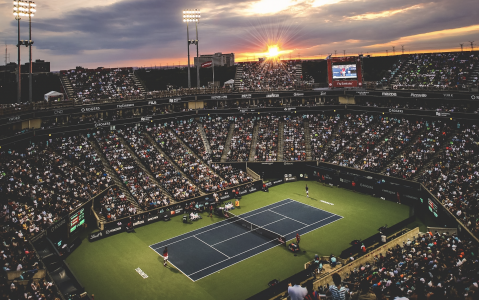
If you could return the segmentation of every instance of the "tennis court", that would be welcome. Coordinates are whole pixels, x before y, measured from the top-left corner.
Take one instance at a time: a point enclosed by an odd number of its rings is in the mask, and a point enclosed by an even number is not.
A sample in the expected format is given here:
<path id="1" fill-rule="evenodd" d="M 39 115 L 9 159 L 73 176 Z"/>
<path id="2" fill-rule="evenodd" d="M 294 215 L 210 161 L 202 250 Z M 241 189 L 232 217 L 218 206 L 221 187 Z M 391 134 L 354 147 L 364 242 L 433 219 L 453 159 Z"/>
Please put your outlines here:
<path id="1" fill-rule="evenodd" d="M 149 247 L 162 256 L 164 246 L 168 246 L 169 262 L 190 279 L 196 281 L 246 259 L 279 245 L 278 237 L 284 237 L 287 241 L 293 239 L 297 232 L 301 235 L 329 224 L 343 218 L 338 215 L 289 199 L 278 202 L 234 217 L 152 245 Z"/>

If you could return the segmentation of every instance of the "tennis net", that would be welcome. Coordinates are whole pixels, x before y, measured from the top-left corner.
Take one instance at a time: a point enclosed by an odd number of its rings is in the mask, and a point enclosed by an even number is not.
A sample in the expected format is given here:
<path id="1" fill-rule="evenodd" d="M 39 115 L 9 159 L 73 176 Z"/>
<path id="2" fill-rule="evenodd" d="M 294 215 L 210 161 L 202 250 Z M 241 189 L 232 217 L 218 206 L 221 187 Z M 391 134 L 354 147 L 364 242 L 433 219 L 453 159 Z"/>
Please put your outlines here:
<path id="1" fill-rule="evenodd" d="M 286 241 L 285 237 L 279 234 L 259 226 L 248 221 L 244 219 L 229 212 L 227 212 L 227 213 L 229 217 L 227 220 L 228 222 L 235 223 L 247 229 L 247 230 L 265 237 L 272 240 L 275 240 L 281 244 L 286 245 Z"/>

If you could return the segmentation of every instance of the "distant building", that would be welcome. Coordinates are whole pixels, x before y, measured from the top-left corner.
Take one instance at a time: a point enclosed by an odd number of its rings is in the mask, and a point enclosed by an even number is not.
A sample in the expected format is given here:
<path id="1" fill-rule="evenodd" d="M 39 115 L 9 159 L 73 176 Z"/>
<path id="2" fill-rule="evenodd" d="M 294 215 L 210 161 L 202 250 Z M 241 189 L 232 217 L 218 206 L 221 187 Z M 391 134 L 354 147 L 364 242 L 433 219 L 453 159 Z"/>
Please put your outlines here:
<path id="1" fill-rule="evenodd" d="M 50 72 L 50 62 L 46 62 L 43 60 L 36 59 L 38 60 L 32 62 L 32 72 L 35 73 L 46 73 Z M 16 72 L 17 68 L 17 63 L 13 62 L 9 62 L 6 66 L 0 66 L 0 71 L 15 72 Z M 21 70 L 22 74 L 27 73 L 29 73 L 29 61 L 21 66 Z"/>
<path id="2" fill-rule="evenodd" d="M 206 62 L 213 61 L 215 67 L 216 66 L 234 66 L 235 61 L 234 54 L 235 53 L 223 54 L 220 52 L 214 54 L 200 55 L 199 59 L 199 63 L 200 65 Z M 194 66 L 196 67 L 198 63 L 198 59 L 194 56 Z"/>
<path id="3" fill-rule="evenodd" d="M 5 67 L 5 65 L 1 65 L 0 67 L 0 71 L 13 72 L 15 72 L 17 68 L 17 64 L 13 62 L 8 63 Z"/>

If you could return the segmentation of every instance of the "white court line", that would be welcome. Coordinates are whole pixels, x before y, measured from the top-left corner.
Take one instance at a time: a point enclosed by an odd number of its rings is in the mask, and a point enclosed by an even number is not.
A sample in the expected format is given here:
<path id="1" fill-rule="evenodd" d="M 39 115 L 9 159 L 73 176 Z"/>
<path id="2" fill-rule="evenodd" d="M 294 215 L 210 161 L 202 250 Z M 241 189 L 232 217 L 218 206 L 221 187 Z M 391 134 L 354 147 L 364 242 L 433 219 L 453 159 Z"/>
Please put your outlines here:
<path id="1" fill-rule="evenodd" d="M 241 217 L 244 219 L 246 219 L 252 216 L 260 214 L 266 212 L 271 211 L 271 209 L 266 209 L 266 210 L 249 215 L 245 217 Z M 284 203 L 280 205 L 274 207 L 274 208 L 279 207 L 290 203 L 292 202 L 286 202 L 288 203 Z M 249 212 L 239 215 L 236 216 L 241 216 L 245 214 L 248 214 Z M 292 201 L 294 201 L 293 199 Z"/>
<path id="2" fill-rule="evenodd" d="M 222 261 L 216 263 L 207 267 L 190 274 L 189 274 L 190 276 L 207 269 L 211 267 L 226 261 L 230 259 L 245 253 L 262 246 L 271 243 L 272 241 L 276 241 L 276 238 L 275 240 L 271 240 L 265 243 L 259 245 L 255 247 L 251 248 L 246 251 L 240 253 L 236 255 L 229 257 L 229 258 Z"/>
<path id="3" fill-rule="evenodd" d="M 316 209 L 330 214 L 335 214 L 328 211 L 318 208 L 302 202 L 294 200 L 295 199 L 290 199 L 294 201 L 288 203 L 292 203 L 294 202 L 308 206 Z M 337 215 L 336 213 L 335 215 Z"/>
<path id="4" fill-rule="evenodd" d="M 288 217 L 284 215 L 271 210 L 268 210 L 274 213 L 284 217 L 285 218 L 289 219 L 302 224 L 307 226 L 308 224 L 301 222 L 292 218 Z"/>
<path id="5" fill-rule="evenodd" d="M 154 244 L 150 245 L 150 249 L 152 245 L 153 246 L 160 244 L 161 245 L 157 247 L 151 249 L 158 249 L 187 239 L 192 237 L 221 227 L 227 225 L 232 224 L 227 220 L 223 220 L 206 226 L 199 229 L 196 229 L 199 230 L 212 226 L 217 225 L 223 222 L 227 223 L 201 232 L 196 234 L 192 234 L 195 232 L 196 230 L 182 234 L 169 239 L 164 241 L 163 242 L 166 242 L 175 238 L 186 235 L 191 234 L 191 235 L 186 238 L 184 238 L 168 244 L 161 244 L 162 242 L 159 242 Z M 265 209 L 264 208 L 287 200 L 294 201 L 296 201 L 288 198 L 266 206 L 247 212 L 248 213 L 261 209 Z M 267 211 L 268 209 L 264 210 Z"/>
<path id="6" fill-rule="evenodd" d="M 171 265 L 181 272 L 181 273 L 194 282 L 196 281 L 191 278 L 180 269 L 174 265 L 174 264 L 169 261 L 168 261 Z M 148 247 L 151 249 L 160 256 L 163 256 L 155 250 L 150 246 Z"/>
<path id="7" fill-rule="evenodd" d="M 232 237 L 217 243 L 212 245 L 213 246 L 217 245 L 224 242 L 235 238 L 242 235 L 252 232 L 250 229 L 249 231 L 247 231 L 243 233 Z M 269 225 L 285 219 L 286 218 L 283 218 L 267 224 L 263 226 L 267 226 Z M 254 224 L 254 225 L 258 226 L 259 225 Z"/>
<path id="8" fill-rule="evenodd" d="M 232 266 L 245 260 L 262 253 L 271 249 L 279 245 L 275 245 L 267 249 L 256 254 L 243 259 L 237 262 L 220 269 L 216 271 L 192 281 L 197 281 L 213 274 L 227 268 Z M 332 222 L 326 224 L 317 228 L 315 228 L 307 232 L 303 233 L 303 235 L 316 230 L 325 226 L 333 223 L 343 218 L 341 215 L 341 218 Z M 217 263 L 194 273 L 190 274 L 190 276 L 195 274 L 199 272 L 209 268 L 217 264 L 224 262 L 224 261 Z M 251 249 L 250 250 L 257 248 L 264 245 L 264 244 L 261 245 Z M 307 227 L 303 227 L 302 229 L 306 228 Z M 234 255 L 232 258 L 235 257 Z M 320 222 L 323 220 L 319 221 Z"/>
<path id="9" fill-rule="evenodd" d="M 326 218 L 316 222 L 304 227 L 298 229 L 281 236 L 285 236 L 290 234 L 308 227 L 320 222 L 321 222 L 330 218 L 338 215 L 333 215 Z M 255 247 L 248 250 L 240 253 L 231 257 L 230 258 L 230 259 L 250 251 L 253 249 L 260 247 L 264 245 L 272 242 L 277 240 L 275 239 L 268 242 Z M 188 275 L 193 275 L 204 270 L 209 268 L 215 265 L 219 264 L 228 260 L 228 259 L 221 261 L 210 266 L 190 274 Z M 324 226 L 334 222 L 335 221 L 331 222 L 319 227 L 312 230 L 311 231 L 318 229 Z M 270 248 L 269 249 L 276 247 L 274 246 Z M 309 230 L 308 232 L 302 234 L 304 234 L 310 232 Z M 218 271 L 214 272 L 215 273 Z"/>
<path id="10" fill-rule="evenodd" d="M 308 225 L 304 227 L 289 233 L 281 236 L 285 236 L 314 225 L 335 216 L 339 216 L 340 218 L 316 228 L 301 234 L 304 235 L 311 232 L 342 219 L 343 217 L 307 204 L 300 202 L 290 198 L 285 199 L 269 205 L 253 210 L 243 214 L 245 214 L 262 209 L 264 210 L 261 212 L 267 211 L 272 209 L 265 209 L 266 207 L 289 200 L 291 200 L 287 202 L 282 204 L 274 207 L 286 205 L 286 204 L 296 202 L 333 215 L 326 218 Z M 272 240 L 268 242 L 255 247 L 224 260 L 192 273 L 187 275 L 173 264 L 170 262 L 172 265 L 191 280 L 194 282 L 234 265 L 252 257 L 262 253 L 271 249 L 279 245 L 276 245 L 255 254 L 247 257 L 239 261 L 229 265 L 216 271 L 194 280 L 190 276 L 219 264 L 257 248 L 265 245 L 276 240 Z M 203 228 L 216 225 L 222 222 L 227 222 L 227 219 L 219 222 L 209 225 Z M 221 225 L 203 232 L 199 233 L 198 235 L 211 230 L 224 226 L 225 225 Z M 150 246 L 152 250 L 159 254 L 155 249 Z M 189 232 L 178 236 L 180 236 L 192 233 Z M 196 237 L 196 234 L 189 237 Z M 291 220 L 298 221 L 293 219 Z M 188 239 L 186 238 L 181 240 Z M 262 212 L 256 213 L 258 214 Z"/>
<path id="11" fill-rule="evenodd" d="M 200 239 L 196 236 L 194 236 L 195 238 L 203 243 L 208 246 L 215 250 L 221 254 L 229 258 L 230 258 L 229 256 L 223 253 L 217 249 L 212 246 L 208 244 L 204 241 Z"/>

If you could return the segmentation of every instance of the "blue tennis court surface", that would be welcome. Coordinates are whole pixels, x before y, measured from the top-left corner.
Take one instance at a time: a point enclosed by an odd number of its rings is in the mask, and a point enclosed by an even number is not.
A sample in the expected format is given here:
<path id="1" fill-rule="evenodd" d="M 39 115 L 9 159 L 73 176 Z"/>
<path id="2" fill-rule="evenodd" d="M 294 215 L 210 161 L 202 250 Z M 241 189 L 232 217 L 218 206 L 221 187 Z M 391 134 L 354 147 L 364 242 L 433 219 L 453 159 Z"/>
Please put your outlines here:
<path id="1" fill-rule="evenodd" d="M 240 224 L 228 220 L 224 220 L 167 240 L 149 246 L 161 256 L 165 246 L 168 246 L 169 262 L 194 282 L 248 258 L 279 245 L 278 239 L 273 239 L 249 230 Z M 237 216 L 243 219 L 286 238 L 286 242 L 293 239 L 297 232 L 301 235 L 320 228 L 342 218 L 341 216 L 289 199 L 275 203 Z"/>

